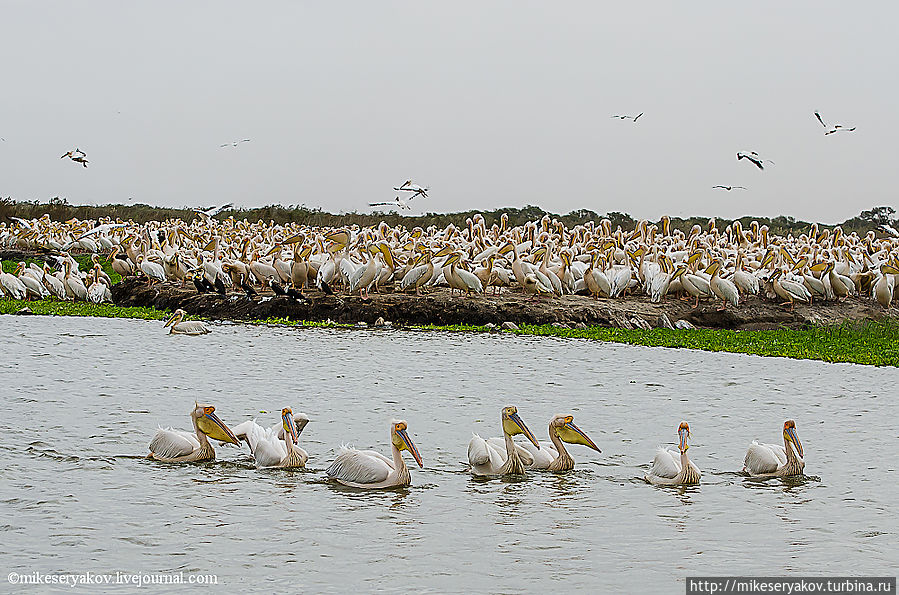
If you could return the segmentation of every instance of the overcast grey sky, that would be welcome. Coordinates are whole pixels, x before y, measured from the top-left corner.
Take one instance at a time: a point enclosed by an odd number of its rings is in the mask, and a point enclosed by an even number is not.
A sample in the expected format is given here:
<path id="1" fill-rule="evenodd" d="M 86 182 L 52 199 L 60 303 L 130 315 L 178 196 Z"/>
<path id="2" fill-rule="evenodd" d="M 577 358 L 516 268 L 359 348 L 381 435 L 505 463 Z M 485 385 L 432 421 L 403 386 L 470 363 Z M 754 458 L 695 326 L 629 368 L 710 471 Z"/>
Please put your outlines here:
<path id="1" fill-rule="evenodd" d="M 622 211 L 653 220 L 662 215 L 784 215 L 833 223 L 876 205 L 897 205 L 899 101 L 899 3 L 827 2 L 550 3 L 546 2 L 43 2 L 0 0 L 3 58 L 0 103 L 0 195 L 29 200 L 63 196 L 73 203 L 141 202 L 175 206 L 302 204 L 334 212 L 370 209 L 366 203 L 393 199 L 392 187 L 409 178 L 431 187 L 431 197 L 413 212 L 441 212 L 534 204 L 557 213 L 586 208 L 599 212 Z M 855 132 L 827 136 L 812 114 L 817 108 L 828 122 L 858 126 Z M 752 149 L 777 163 L 761 171 L 735 153 Z M 77 146 L 88 153 L 88 169 L 58 156 Z M 715 184 L 747 185 L 748 191 L 713 191 Z M 645 113 L 635 124 L 610 115 Z M 218 145 L 242 138 L 253 139 L 235 148 Z"/>

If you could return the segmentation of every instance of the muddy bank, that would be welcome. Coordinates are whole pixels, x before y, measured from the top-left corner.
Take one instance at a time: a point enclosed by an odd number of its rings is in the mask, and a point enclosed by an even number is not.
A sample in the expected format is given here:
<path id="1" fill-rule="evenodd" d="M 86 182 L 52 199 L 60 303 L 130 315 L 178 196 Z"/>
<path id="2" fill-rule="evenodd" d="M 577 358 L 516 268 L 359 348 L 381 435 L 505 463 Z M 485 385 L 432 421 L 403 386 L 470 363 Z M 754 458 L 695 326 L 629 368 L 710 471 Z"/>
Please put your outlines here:
<path id="1" fill-rule="evenodd" d="M 713 302 L 703 302 L 694 310 L 692 303 L 669 297 L 662 303 L 653 305 L 645 295 L 623 299 L 593 299 L 585 296 L 573 295 L 559 298 L 534 300 L 516 290 L 508 290 L 497 296 L 450 297 L 449 289 L 434 289 L 422 296 L 392 292 L 372 293 L 369 300 L 363 300 L 357 295 L 327 295 L 314 289 L 303 290 L 307 300 L 299 301 L 267 291 L 250 300 L 242 293 L 233 292 L 225 296 L 210 293 L 200 294 L 191 286 L 184 288 L 168 284 L 148 287 L 145 280 L 130 276 L 112 288 L 116 306 L 143 306 L 172 310 L 180 308 L 191 314 L 213 319 L 256 320 L 271 318 L 348 323 L 366 322 L 372 324 L 380 317 L 399 325 L 501 324 L 505 322 L 520 324 L 559 324 L 633 328 L 666 326 L 665 316 L 672 323 L 683 319 L 698 327 L 753 330 L 837 323 L 847 320 L 866 320 L 899 315 L 894 307 L 888 312 L 869 299 L 851 298 L 845 302 L 797 306 L 794 312 L 764 299 L 751 297 L 738 307 L 721 312 Z"/>

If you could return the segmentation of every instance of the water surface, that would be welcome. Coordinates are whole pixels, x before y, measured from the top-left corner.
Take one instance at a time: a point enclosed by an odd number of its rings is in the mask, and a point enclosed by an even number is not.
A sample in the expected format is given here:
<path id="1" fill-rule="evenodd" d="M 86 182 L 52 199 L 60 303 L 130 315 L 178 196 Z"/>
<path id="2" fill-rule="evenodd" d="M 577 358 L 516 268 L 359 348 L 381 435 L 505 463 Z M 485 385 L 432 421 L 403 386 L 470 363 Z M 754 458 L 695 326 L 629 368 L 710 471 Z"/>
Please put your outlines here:
<path id="1" fill-rule="evenodd" d="M 685 575 L 894 574 L 899 561 L 896 456 L 899 443 L 896 369 L 618 345 L 576 340 L 498 335 L 220 325 L 205 337 L 168 336 L 155 321 L 1 316 L 0 373 L 0 500 L 3 510 L 0 562 L 7 572 L 155 572 L 216 573 L 220 583 L 248 592 L 311 591 L 509 592 L 627 590 L 683 593 Z M 311 416 L 300 442 L 310 455 L 307 471 L 257 471 L 246 448 L 218 448 L 214 463 L 171 465 L 141 459 L 157 425 L 190 429 L 189 413 L 195 400 L 214 404 L 223 420 L 232 425 L 253 417 L 270 426 L 284 405 Z M 531 472 L 523 481 L 475 480 L 465 470 L 470 434 L 500 435 L 500 408 L 513 403 L 533 432 L 544 441 L 552 414 L 569 412 L 603 452 L 571 446 L 577 468 L 564 476 Z M 392 417 L 405 418 L 426 465 L 412 470 L 413 486 L 404 490 L 370 493 L 328 484 L 322 472 L 343 442 L 388 453 L 388 422 Z M 752 481 L 738 475 L 749 441 L 780 442 L 783 420 L 795 418 L 805 452 L 807 479 Z M 689 420 L 694 437 L 689 453 L 703 473 L 701 487 L 656 489 L 642 482 L 657 445 L 674 443 L 679 421 Z"/>

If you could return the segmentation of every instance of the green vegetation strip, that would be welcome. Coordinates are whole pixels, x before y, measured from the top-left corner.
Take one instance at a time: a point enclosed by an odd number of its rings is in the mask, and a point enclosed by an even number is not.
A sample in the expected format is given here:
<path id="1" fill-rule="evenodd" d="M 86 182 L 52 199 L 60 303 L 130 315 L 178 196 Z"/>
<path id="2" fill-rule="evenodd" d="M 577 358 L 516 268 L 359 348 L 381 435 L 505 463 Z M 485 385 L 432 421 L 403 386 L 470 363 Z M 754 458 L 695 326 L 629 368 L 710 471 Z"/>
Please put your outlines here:
<path id="1" fill-rule="evenodd" d="M 880 321 L 853 322 L 835 326 L 759 331 L 740 331 L 709 329 L 681 330 L 658 329 L 646 330 L 630 330 L 615 328 L 592 327 L 587 329 L 567 329 L 548 326 L 523 326 L 517 331 L 511 331 L 518 334 L 590 339 L 654 347 L 667 347 L 729 352 L 800 359 L 811 359 L 829 362 L 845 362 L 878 366 L 899 366 L 899 320 L 885 319 Z"/>
<path id="2" fill-rule="evenodd" d="M 33 314 L 40 315 L 71 316 L 84 316 L 110 318 L 125 318 L 155 320 L 159 320 L 168 316 L 169 312 L 145 307 L 121 307 L 110 304 L 96 304 L 84 302 L 65 302 L 49 299 L 29 301 L 9 299 L 5 298 L 0 301 L 0 314 L 13 314 L 26 307 L 30 309 Z"/>
<path id="3" fill-rule="evenodd" d="M 859 322 L 827 327 L 813 327 L 798 330 L 784 329 L 765 331 L 738 331 L 705 329 L 685 330 L 654 329 L 650 330 L 630 330 L 615 328 L 593 327 L 585 329 L 566 329 L 548 325 L 538 326 L 525 325 L 516 331 L 503 331 L 521 335 L 548 336 L 596 340 L 654 347 L 686 348 L 708 351 L 721 351 L 773 357 L 783 357 L 880 366 L 899 366 L 899 320 L 885 319 L 881 321 Z M 168 316 L 168 312 L 152 308 L 115 306 L 110 304 L 101 304 L 62 302 L 49 299 L 29 302 L 17 300 L 0 299 L 0 314 L 13 314 L 26 306 L 37 315 L 82 316 L 159 320 Z M 261 320 L 241 321 L 249 324 L 339 328 L 354 327 L 350 324 L 293 320 L 285 318 L 270 318 Z M 415 330 L 427 330 L 457 332 L 488 332 L 487 326 L 463 325 L 423 325 L 410 327 Z"/>
<path id="4" fill-rule="evenodd" d="M 879 366 L 899 366 L 899 320 L 886 319 L 879 321 L 849 322 L 840 325 L 797 329 L 782 329 L 763 331 L 739 331 L 715 329 L 674 330 L 666 329 L 636 330 L 600 327 L 581 329 L 560 328 L 550 325 L 522 325 L 517 331 L 503 331 L 521 335 L 546 336 L 595 340 L 653 347 L 685 348 L 707 351 L 720 351 L 764 356 L 819 360 L 834 363 L 840 362 Z M 455 325 L 447 326 L 423 325 L 414 327 L 419 330 L 438 330 L 456 332 L 485 332 L 489 330 L 486 326 Z"/>

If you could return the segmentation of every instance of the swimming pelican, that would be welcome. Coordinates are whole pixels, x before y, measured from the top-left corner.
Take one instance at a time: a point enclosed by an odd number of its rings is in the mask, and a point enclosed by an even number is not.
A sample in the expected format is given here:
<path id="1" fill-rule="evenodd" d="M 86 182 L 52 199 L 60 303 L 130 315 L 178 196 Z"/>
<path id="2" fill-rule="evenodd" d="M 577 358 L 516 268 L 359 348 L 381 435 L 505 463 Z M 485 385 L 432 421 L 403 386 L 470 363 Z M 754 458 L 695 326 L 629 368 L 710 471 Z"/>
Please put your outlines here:
<path id="1" fill-rule="evenodd" d="M 549 423 L 549 434 L 552 444 L 541 443 L 540 448 L 536 449 L 529 443 L 524 443 L 523 448 L 533 457 L 534 461 L 528 468 L 545 469 L 555 473 L 571 470 L 575 465 L 574 460 L 564 447 L 563 442 L 571 444 L 582 444 L 598 452 L 602 452 L 585 433 L 573 423 L 573 416 L 556 414 Z"/>
<path id="2" fill-rule="evenodd" d="M 407 432 L 407 423 L 402 420 L 391 420 L 390 425 L 390 432 L 392 460 L 372 450 L 363 451 L 344 446 L 333 463 L 325 470 L 328 477 L 346 486 L 368 489 L 377 489 L 407 486 L 411 484 L 411 476 L 401 456 L 401 450 L 409 450 L 419 467 L 423 466 L 421 455 Z"/>
<path id="3" fill-rule="evenodd" d="M 805 464 L 803 460 L 803 449 L 797 433 L 794 420 L 787 420 L 784 424 L 783 431 L 784 445 L 770 444 L 761 444 L 754 440 L 750 446 L 745 457 L 743 471 L 753 477 L 783 477 L 801 475 Z M 798 451 L 798 459 L 794 452 L 793 447 Z"/>
<path id="4" fill-rule="evenodd" d="M 201 321 L 182 321 L 187 312 L 181 309 L 177 309 L 164 325 L 164 328 L 172 325 L 169 334 L 175 334 L 198 335 L 207 334 L 211 332 Z"/>
<path id="5" fill-rule="evenodd" d="M 207 436 L 224 443 L 241 444 L 233 433 L 219 418 L 215 413 L 215 407 L 195 403 L 195 407 L 191 414 L 195 435 L 185 431 L 159 428 L 149 445 L 150 453 L 147 458 L 165 462 L 184 462 L 205 461 L 215 459 L 215 453 L 208 440 Z"/>
<path id="6" fill-rule="evenodd" d="M 654 459 L 652 468 L 648 474 L 644 476 L 644 480 L 654 485 L 682 485 L 699 484 L 701 476 L 700 470 L 689 459 L 687 455 L 688 444 L 687 440 L 690 436 L 690 430 L 687 422 L 683 420 L 678 427 L 680 460 L 673 449 L 665 449 L 660 447 L 657 451 Z"/>
<path id="7" fill-rule="evenodd" d="M 513 406 L 507 406 L 502 411 L 502 424 L 505 447 L 504 454 L 496 444 L 482 438 L 476 434 L 472 437 L 468 447 L 468 454 L 472 475 L 481 476 L 524 474 L 525 466 L 533 464 L 533 457 L 523 457 L 523 452 L 518 451 L 511 437 L 518 434 L 524 434 L 536 448 L 540 448 L 539 443 L 518 415 L 517 408 Z"/>
<path id="8" fill-rule="evenodd" d="M 298 424 L 290 408 L 283 408 L 282 413 L 282 422 L 278 433 L 273 428 L 267 429 L 252 421 L 241 424 L 246 433 L 246 438 L 257 464 L 258 468 L 281 468 L 304 467 L 309 455 L 304 450 L 294 446 L 298 441 Z M 236 425 L 233 432 L 239 437 L 241 433 Z"/>

